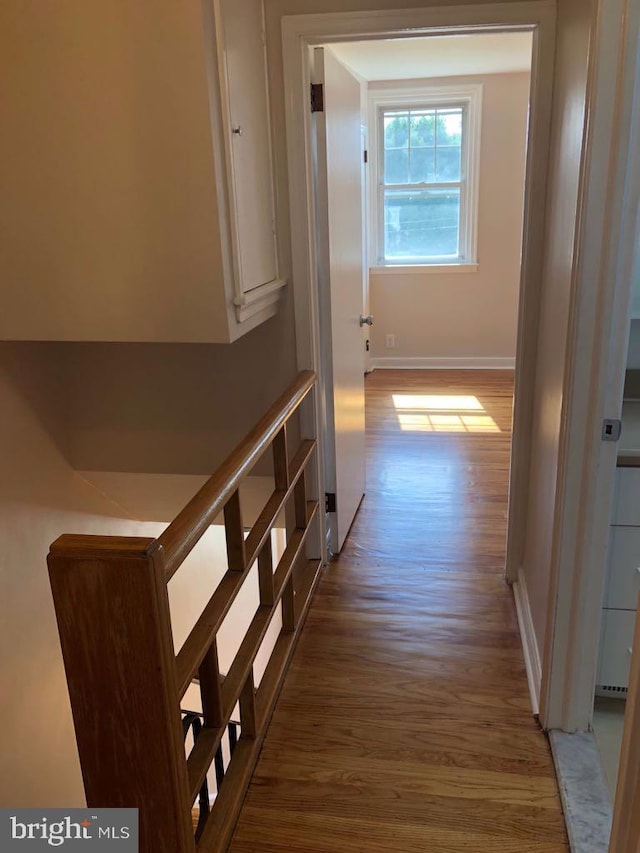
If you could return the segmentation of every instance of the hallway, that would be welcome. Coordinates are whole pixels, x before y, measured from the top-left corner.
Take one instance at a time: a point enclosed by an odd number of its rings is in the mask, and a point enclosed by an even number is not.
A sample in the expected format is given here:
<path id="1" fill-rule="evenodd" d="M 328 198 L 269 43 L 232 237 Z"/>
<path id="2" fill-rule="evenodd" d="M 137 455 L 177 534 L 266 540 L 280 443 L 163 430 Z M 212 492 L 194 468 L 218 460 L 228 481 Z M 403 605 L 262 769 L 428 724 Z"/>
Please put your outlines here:
<path id="1" fill-rule="evenodd" d="M 230 847 L 231 853 L 354 853 L 446 853 L 464 850 L 491 853 L 559 853 L 568 849 L 550 751 L 531 714 L 513 597 L 503 578 L 513 374 L 493 371 L 378 371 L 367 377 L 367 493 L 340 557 L 324 570 L 281 695 Z"/>

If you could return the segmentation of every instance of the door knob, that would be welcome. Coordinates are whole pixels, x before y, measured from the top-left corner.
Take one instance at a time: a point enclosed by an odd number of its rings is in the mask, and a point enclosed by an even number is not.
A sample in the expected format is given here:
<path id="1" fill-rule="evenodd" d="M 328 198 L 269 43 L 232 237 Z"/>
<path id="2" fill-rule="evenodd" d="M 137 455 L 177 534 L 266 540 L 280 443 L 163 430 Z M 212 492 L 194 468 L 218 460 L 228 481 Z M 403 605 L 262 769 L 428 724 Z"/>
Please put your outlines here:
<path id="1" fill-rule="evenodd" d="M 373 326 L 373 315 L 360 315 L 359 323 L 361 327 L 365 325 L 369 326 Z"/>

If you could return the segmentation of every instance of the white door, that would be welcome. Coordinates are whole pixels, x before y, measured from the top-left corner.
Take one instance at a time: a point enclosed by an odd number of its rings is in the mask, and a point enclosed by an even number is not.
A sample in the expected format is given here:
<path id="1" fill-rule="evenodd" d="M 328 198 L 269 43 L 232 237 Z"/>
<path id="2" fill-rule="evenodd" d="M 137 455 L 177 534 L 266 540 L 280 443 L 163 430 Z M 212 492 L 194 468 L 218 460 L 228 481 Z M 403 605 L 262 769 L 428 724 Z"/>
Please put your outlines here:
<path id="1" fill-rule="evenodd" d="M 316 114 L 316 211 L 318 226 L 318 266 L 321 285 L 321 315 L 326 396 L 326 490 L 336 494 L 336 512 L 330 518 L 330 547 L 335 554 L 340 551 L 364 493 L 365 483 L 364 389 L 365 345 L 360 325 L 360 317 L 363 311 L 362 135 L 361 128 L 360 83 L 334 56 L 329 49 L 317 48 L 314 52 L 314 80 L 324 84 L 324 112 Z"/>

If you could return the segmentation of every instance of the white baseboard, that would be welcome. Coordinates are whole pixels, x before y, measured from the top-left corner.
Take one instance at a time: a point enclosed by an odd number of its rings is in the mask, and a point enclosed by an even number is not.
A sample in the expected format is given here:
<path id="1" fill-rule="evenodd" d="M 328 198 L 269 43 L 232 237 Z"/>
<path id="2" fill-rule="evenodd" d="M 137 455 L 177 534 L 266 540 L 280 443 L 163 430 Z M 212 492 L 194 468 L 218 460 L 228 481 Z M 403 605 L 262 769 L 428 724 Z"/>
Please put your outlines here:
<path id="1" fill-rule="evenodd" d="M 542 675 L 540 654 L 536 637 L 525 580 L 523 573 L 519 571 L 518 580 L 513 585 L 513 589 L 525 663 L 532 709 L 534 716 L 538 715 L 539 709 L 541 682 Z"/>
<path id="2" fill-rule="evenodd" d="M 515 370 L 515 357 L 464 357 L 460 358 L 452 357 L 411 357 L 405 358 L 384 357 L 371 359 L 371 369 L 473 369 L 490 369 Z"/>

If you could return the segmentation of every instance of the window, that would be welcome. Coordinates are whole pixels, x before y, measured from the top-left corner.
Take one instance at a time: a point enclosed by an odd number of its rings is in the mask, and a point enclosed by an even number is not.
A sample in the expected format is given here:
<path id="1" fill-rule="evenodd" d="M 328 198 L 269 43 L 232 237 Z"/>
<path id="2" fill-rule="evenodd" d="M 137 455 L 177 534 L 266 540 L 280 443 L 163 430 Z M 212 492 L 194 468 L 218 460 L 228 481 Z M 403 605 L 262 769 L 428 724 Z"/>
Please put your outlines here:
<path id="1" fill-rule="evenodd" d="M 455 265 L 475 263 L 475 238 L 477 163 L 479 151 L 477 127 L 479 111 L 480 86 L 473 86 L 464 91 L 449 91 L 443 86 L 440 90 L 372 91 L 373 114 L 377 125 L 375 164 L 376 189 L 372 196 L 376 210 L 371 222 L 378 223 L 374 237 L 376 265 Z"/>

